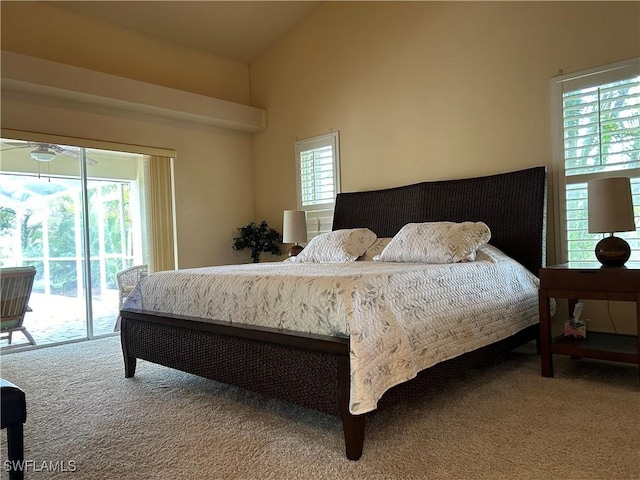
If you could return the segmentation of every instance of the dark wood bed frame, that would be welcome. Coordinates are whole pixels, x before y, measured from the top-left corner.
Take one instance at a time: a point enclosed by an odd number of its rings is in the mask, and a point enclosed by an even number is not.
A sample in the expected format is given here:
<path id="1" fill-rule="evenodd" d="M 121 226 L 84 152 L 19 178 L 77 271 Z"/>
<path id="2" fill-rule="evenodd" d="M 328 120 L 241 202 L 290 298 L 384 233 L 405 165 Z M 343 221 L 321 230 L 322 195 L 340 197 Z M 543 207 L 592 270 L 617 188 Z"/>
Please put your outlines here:
<path id="1" fill-rule="evenodd" d="M 360 459 L 363 448 L 366 416 L 349 413 L 350 375 L 349 339 L 220 322 L 203 322 L 189 316 L 170 316 L 146 311 L 122 309 L 121 338 L 126 377 L 134 377 L 137 358 L 229 384 L 327 413 L 341 416 L 347 457 L 352 460 Z M 382 190 L 339 194 L 336 200 L 333 229 L 368 227 L 380 237 L 391 237 L 406 223 L 436 221 L 484 221 L 492 231 L 491 243 L 521 263 L 537 276 L 540 267 L 544 266 L 546 227 L 546 167 L 534 168 L 484 177 L 420 183 Z M 461 371 L 539 337 L 536 324 L 507 339 L 436 365 L 421 372 L 417 378 L 392 389 L 384 395 L 379 404 L 392 403 L 407 392 L 456 375 Z"/>

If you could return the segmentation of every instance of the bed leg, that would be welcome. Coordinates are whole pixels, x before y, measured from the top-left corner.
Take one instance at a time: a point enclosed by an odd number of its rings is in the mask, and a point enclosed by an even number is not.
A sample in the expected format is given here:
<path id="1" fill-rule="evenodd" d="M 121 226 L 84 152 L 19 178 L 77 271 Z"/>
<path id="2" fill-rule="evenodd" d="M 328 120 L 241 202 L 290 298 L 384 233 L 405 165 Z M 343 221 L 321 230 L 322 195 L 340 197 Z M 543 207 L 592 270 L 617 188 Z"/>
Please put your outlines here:
<path id="1" fill-rule="evenodd" d="M 136 358 L 134 357 L 130 357 L 126 356 L 124 357 L 125 369 L 125 378 L 130 378 L 134 377 L 135 373 L 136 365 Z"/>
<path id="2" fill-rule="evenodd" d="M 361 457 L 363 449 L 365 426 L 365 415 L 352 415 L 349 410 L 350 388 L 350 374 L 349 357 L 341 355 L 338 359 L 338 381 L 339 395 L 341 410 L 341 415 L 345 440 L 346 455 L 348 459 L 356 461 Z"/>
<path id="3" fill-rule="evenodd" d="M 130 378 L 134 377 L 136 368 L 136 357 L 128 356 L 128 349 L 124 337 L 126 324 L 126 320 L 123 316 L 121 326 L 121 343 L 124 360 L 125 372 L 125 378 Z"/>

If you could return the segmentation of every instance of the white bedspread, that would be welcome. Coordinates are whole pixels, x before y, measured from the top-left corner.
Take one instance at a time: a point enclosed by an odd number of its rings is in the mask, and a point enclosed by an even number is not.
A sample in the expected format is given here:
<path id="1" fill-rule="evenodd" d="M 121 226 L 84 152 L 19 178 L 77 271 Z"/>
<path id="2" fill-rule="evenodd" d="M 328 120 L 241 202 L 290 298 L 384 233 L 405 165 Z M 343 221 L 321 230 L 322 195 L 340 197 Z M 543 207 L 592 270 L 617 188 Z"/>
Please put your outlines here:
<path id="1" fill-rule="evenodd" d="M 241 323 L 334 336 L 349 336 L 351 379 L 350 412 L 360 414 L 376 409 L 377 402 L 389 388 L 415 377 L 422 369 L 505 338 L 538 321 L 538 279 L 522 266 L 493 247 L 488 245 L 479 250 L 476 262 L 441 265 L 407 263 L 355 262 L 340 264 L 304 264 L 281 262 L 199 268 L 156 273 L 142 279 L 122 309 L 136 309 Z"/>

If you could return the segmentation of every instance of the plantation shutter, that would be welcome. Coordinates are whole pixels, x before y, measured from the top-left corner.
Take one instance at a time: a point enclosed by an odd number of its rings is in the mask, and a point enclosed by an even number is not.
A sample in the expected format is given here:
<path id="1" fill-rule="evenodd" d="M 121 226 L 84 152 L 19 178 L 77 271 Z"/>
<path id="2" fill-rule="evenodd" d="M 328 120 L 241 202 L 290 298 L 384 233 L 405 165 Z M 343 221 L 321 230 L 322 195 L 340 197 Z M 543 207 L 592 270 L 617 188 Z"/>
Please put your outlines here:
<path id="1" fill-rule="evenodd" d="M 565 171 L 567 176 L 616 170 L 626 170 L 640 167 L 640 76 L 620 81 L 563 93 L 563 106 L 565 161 Z"/>
<path id="2" fill-rule="evenodd" d="M 560 196 L 564 201 L 564 224 L 563 261 L 597 262 L 594 255 L 594 247 L 603 234 L 588 234 L 588 212 L 587 181 L 598 178 L 624 176 L 631 178 L 636 226 L 640 223 L 640 71 L 637 60 L 597 71 L 577 74 L 572 78 L 560 79 L 561 95 L 561 115 L 563 171 Z M 635 232 L 620 232 L 615 235 L 626 239 L 632 248 L 631 261 L 640 261 L 640 235 L 637 228 Z"/>
<path id="3" fill-rule="evenodd" d="M 339 171 L 338 132 L 328 134 L 296 142 L 296 168 L 297 172 L 298 208 L 307 211 L 307 233 L 309 239 L 321 233 L 325 233 L 331 230 L 335 198 L 340 186 Z"/>

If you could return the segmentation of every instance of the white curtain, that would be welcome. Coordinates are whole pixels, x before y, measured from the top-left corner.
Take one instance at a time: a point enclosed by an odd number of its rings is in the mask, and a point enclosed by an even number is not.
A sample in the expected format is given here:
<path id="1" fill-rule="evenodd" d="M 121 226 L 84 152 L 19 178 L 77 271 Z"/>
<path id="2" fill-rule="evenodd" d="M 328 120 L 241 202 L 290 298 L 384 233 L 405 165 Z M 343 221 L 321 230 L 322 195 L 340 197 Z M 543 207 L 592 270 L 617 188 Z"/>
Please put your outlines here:
<path id="1" fill-rule="evenodd" d="M 172 193 L 172 158 L 166 157 L 145 155 L 143 161 L 145 200 L 145 213 L 148 263 L 150 272 L 154 272 L 175 269 L 174 221 Z"/>

